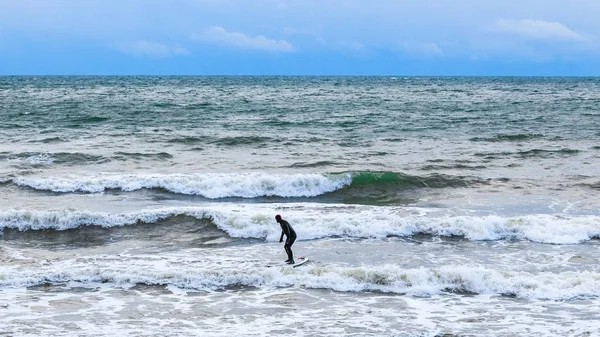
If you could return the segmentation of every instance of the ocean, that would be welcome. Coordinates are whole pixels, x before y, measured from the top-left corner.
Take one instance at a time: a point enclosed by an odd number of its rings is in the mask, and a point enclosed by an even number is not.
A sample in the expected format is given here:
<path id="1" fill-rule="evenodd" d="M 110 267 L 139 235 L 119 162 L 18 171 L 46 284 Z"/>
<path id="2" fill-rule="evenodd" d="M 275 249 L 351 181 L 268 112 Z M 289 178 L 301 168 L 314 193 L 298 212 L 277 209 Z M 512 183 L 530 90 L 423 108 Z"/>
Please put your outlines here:
<path id="1" fill-rule="evenodd" d="M 479 77 L 0 77 L 0 336 L 600 336 L 600 78 Z M 311 261 L 295 269 L 287 265 L 276 214 L 289 221 L 299 236 L 292 248 L 296 257 L 308 257 Z"/>

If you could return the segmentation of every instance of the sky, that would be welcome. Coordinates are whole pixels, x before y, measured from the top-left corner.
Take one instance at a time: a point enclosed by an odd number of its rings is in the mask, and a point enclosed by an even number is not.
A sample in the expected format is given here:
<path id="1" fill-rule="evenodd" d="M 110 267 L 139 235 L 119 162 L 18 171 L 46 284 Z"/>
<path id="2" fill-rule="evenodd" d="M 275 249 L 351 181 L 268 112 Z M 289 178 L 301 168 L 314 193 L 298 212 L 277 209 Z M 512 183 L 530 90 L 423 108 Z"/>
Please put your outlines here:
<path id="1" fill-rule="evenodd" d="M 0 0 L 0 75 L 352 75 L 421 76 L 600 76 L 600 0 Z"/>

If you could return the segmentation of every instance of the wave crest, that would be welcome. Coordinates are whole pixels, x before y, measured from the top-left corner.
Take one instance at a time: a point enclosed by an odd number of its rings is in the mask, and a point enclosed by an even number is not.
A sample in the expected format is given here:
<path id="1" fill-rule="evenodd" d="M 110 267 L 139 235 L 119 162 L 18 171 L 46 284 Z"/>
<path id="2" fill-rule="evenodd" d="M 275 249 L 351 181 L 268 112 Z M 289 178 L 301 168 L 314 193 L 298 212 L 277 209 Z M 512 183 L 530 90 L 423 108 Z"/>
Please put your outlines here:
<path id="1" fill-rule="evenodd" d="M 224 203 L 207 207 L 189 207 L 152 209 L 131 213 L 108 213 L 66 210 L 48 211 L 33 211 L 13 210 L 0 212 L 0 229 L 7 228 L 22 230 L 43 230 L 47 229 L 66 230 L 88 225 L 106 227 L 133 225 L 139 222 L 154 223 L 160 220 L 181 216 L 186 216 L 209 220 L 232 237 L 264 239 L 268 241 L 277 241 L 281 233 L 273 218 L 276 213 L 283 213 L 298 233 L 299 240 L 307 240 L 332 237 L 369 238 L 385 238 L 391 236 L 410 236 L 423 234 L 446 237 L 459 236 L 473 241 L 488 240 L 527 240 L 535 242 L 553 244 L 576 244 L 600 237 L 600 217 L 596 216 L 567 217 L 563 215 L 532 215 L 508 218 L 497 216 L 448 216 L 431 214 L 429 209 L 414 209 L 413 212 L 423 212 L 418 215 L 407 214 L 407 208 L 397 207 L 300 204 L 270 205 L 244 205 Z"/>
<path id="2" fill-rule="evenodd" d="M 529 299 L 564 300 L 579 298 L 596 298 L 600 296 L 600 274 L 595 271 L 580 271 L 557 273 L 546 272 L 532 273 L 523 271 L 495 270 L 478 266 L 451 265 L 432 268 L 421 267 L 408 269 L 395 265 L 355 267 L 332 264 L 315 263 L 294 270 L 284 267 L 271 268 L 256 263 L 246 263 L 240 267 L 239 263 L 225 264 L 207 256 L 201 261 L 191 261 L 171 263 L 172 257 L 164 256 L 159 259 L 131 257 L 127 259 L 117 259 L 109 257 L 96 256 L 92 257 L 49 262 L 33 270 L 23 270 L 13 265 L 4 268 L 4 274 L 0 281 L 0 289 L 26 287 L 48 284 L 65 284 L 74 283 L 78 286 L 97 287 L 101 284 L 112 284 L 123 288 L 138 284 L 173 286 L 184 290 L 209 291 L 243 286 L 254 287 L 301 287 L 317 289 L 327 289 L 343 292 L 356 292 L 373 291 L 421 296 L 429 296 L 443 293 L 494 294 Z"/>
<path id="3" fill-rule="evenodd" d="M 143 189 L 160 189 L 179 194 L 200 196 L 211 199 L 242 197 L 247 198 L 272 197 L 295 198 L 317 197 L 324 196 L 334 202 L 380 204 L 399 201 L 406 191 L 423 188 L 452 188 L 471 187 L 478 184 L 484 184 L 488 181 L 473 177 L 433 174 L 422 176 L 413 176 L 400 173 L 363 171 L 356 172 L 297 174 L 234 173 L 228 174 L 211 173 L 201 174 L 118 174 L 102 173 L 91 175 L 77 175 L 42 177 L 38 176 L 22 176 L 11 179 L 14 184 L 35 189 L 66 193 L 71 192 L 96 193 L 108 190 L 119 190 L 127 192 Z"/>

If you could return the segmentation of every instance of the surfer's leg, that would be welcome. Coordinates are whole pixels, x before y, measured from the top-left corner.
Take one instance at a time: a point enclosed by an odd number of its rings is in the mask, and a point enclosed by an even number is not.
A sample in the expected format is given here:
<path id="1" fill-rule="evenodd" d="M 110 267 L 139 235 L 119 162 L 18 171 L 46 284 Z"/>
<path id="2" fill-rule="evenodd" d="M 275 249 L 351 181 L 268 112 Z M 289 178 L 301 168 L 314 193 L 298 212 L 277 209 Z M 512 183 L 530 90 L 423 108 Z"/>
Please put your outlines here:
<path id="1" fill-rule="evenodd" d="M 290 256 L 289 249 L 286 244 L 285 246 L 284 244 L 284 249 L 288 257 L 287 260 L 283 261 L 286 263 L 289 263 L 290 261 Z"/>
<path id="2" fill-rule="evenodd" d="M 286 242 L 284 245 L 284 249 L 288 257 L 287 260 L 283 261 L 286 263 L 289 263 L 290 261 L 290 255 L 289 248 L 287 243 L 287 239 Z"/>
<path id="3" fill-rule="evenodd" d="M 296 237 L 297 236 L 292 236 L 287 239 L 285 244 L 286 252 L 288 253 L 288 257 L 290 262 L 287 263 L 291 264 L 294 264 L 293 253 L 291 247 L 295 241 Z"/>
<path id="4" fill-rule="evenodd" d="M 291 249 L 291 245 L 292 245 L 294 241 L 289 239 L 287 239 L 285 244 L 284 247 L 288 256 L 288 260 L 286 262 L 289 264 L 294 264 L 293 253 Z"/>

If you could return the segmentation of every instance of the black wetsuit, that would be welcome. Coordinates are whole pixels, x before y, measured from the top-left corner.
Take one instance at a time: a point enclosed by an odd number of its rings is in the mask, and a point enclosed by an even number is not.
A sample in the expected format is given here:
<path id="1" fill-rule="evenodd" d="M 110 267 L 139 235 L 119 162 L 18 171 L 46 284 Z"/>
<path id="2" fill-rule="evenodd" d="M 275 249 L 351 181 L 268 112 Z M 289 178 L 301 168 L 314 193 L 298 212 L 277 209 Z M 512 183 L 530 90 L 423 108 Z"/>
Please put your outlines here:
<path id="1" fill-rule="evenodd" d="M 294 263 L 293 254 L 291 247 L 295 241 L 297 237 L 296 233 L 292 227 L 287 221 L 282 219 L 279 223 L 282 229 L 282 234 L 280 239 L 280 243 L 283 239 L 283 235 L 286 234 L 286 241 L 284 245 L 284 248 L 288 256 L 288 260 L 286 262 L 292 264 Z"/>

